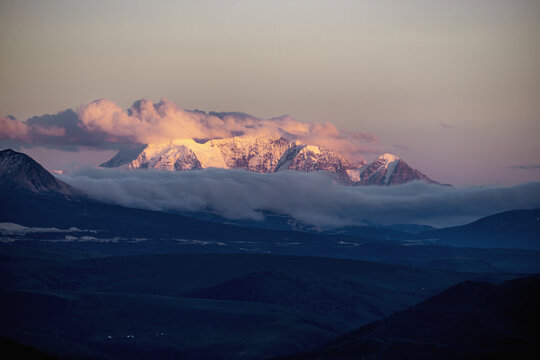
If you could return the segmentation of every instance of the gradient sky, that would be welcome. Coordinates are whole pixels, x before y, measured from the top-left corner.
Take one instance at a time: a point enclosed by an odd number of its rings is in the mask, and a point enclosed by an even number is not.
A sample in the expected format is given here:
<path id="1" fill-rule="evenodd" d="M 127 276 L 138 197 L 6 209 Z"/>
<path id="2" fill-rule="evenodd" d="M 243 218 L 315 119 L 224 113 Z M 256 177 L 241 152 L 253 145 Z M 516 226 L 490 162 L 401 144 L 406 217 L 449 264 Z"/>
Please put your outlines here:
<path id="1" fill-rule="evenodd" d="M 23 120 L 31 116 L 73 108 L 99 98 L 107 98 L 125 109 L 138 98 L 166 98 L 184 108 L 223 111 L 241 111 L 261 117 L 289 114 L 301 121 L 330 122 L 342 129 L 373 134 L 380 138 L 378 150 L 395 153 L 436 180 L 454 184 L 512 184 L 540 179 L 540 2 L 535 0 L 460 0 L 448 2 L 423 0 L 335 1 L 152 1 L 0 0 L 0 116 L 11 115 Z M 37 160 L 53 162 L 52 155 L 34 150 Z M 367 161 L 376 156 L 367 154 Z"/>

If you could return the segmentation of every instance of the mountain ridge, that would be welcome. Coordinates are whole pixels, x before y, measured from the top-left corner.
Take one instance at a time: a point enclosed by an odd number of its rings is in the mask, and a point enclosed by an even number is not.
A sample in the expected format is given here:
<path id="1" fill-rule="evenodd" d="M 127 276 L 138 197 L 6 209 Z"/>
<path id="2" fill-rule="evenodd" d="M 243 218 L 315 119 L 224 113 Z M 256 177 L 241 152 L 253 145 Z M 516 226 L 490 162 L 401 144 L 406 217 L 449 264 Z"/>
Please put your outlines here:
<path id="1" fill-rule="evenodd" d="M 540 209 L 517 209 L 498 213 L 481 218 L 473 222 L 463 225 L 430 230 L 424 231 L 417 234 L 419 238 L 429 239 L 433 241 L 437 244 L 463 247 L 494 248 L 494 247 L 540 249 Z"/>
<path id="2" fill-rule="evenodd" d="M 236 136 L 229 138 L 199 141 L 187 139 L 129 147 L 121 150 L 110 160 L 101 164 L 100 167 L 123 167 L 131 170 L 140 169 L 151 169 L 171 171 L 196 170 L 211 167 L 230 169 L 243 169 L 254 172 L 267 173 L 289 170 L 304 172 L 325 171 L 331 173 L 340 181 L 349 185 L 383 185 L 388 186 L 402 184 L 413 181 L 424 181 L 430 184 L 440 184 L 416 169 L 412 168 L 399 157 L 387 153 L 380 156 L 369 164 L 362 160 L 353 165 L 344 157 L 332 149 L 310 144 L 304 144 L 281 137 L 249 136 Z"/>

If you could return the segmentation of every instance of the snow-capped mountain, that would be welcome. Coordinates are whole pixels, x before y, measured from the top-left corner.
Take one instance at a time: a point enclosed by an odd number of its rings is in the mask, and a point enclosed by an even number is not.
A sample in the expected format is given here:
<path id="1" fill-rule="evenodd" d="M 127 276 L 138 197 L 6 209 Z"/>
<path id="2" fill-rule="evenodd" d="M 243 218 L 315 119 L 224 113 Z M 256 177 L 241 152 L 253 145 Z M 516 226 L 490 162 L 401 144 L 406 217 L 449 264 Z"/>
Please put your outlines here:
<path id="1" fill-rule="evenodd" d="M 348 169 L 353 169 L 346 159 L 335 151 L 317 146 L 311 145 L 296 145 L 288 150 L 282 157 L 276 169 L 278 171 L 286 169 L 304 172 L 323 171 L 328 171 L 334 173 L 342 180 L 346 182 L 350 182 L 350 179 L 347 173 Z"/>
<path id="2" fill-rule="evenodd" d="M 292 170 L 304 172 L 323 171 L 333 173 L 340 180 L 348 184 L 363 185 L 390 185 L 401 184 L 415 180 L 421 180 L 431 183 L 437 183 L 419 171 L 409 166 L 396 155 L 384 154 L 368 165 L 362 161 L 355 166 L 351 165 L 343 156 L 333 150 L 314 145 L 306 145 L 283 138 L 239 136 L 230 138 L 209 140 L 202 142 L 191 139 L 176 140 L 171 142 L 134 146 L 122 150 L 110 160 L 99 166 L 106 167 L 116 167 L 123 166 L 129 169 L 152 169 L 170 171 L 192 170 L 212 167 L 228 169 L 242 169 L 263 173 L 269 173 L 286 170 Z"/>
<path id="3" fill-rule="evenodd" d="M 279 163 L 285 153 L 291 149 L 297 147 L 297 144 L 284 138 L 254 137 L 234 137 L 229 139 L 211 140 L 211 146 L 217 147 L 225 163 L 228 168 L 239 168 L 262 173 L 267 173 L 276 171 Z"/>
<path id="4" fill-rule="evenodd" d="M 111 168 L 119 167 L 123 165 L 127 164 L 139 156 L 143 150 L 147 147 L 147 145 L 135 144 L 130 146 L 126 146 L 119 151 L 114 157 L 107 161 L 99 165 L 100 167 Z"/>
<path id="5" fill-rule="evenodd" d="M 416 169 L 410 167 L 405 161 L 394 155 L 387 153 L 380 156 L 372 162 L 357 169 L 346 171 L 354 184 L 361 185 L 391 185 L 402 184 L 417 180 L 421 180 L 433 184 L 439 184 L 439 183 L 431 179 Z"/>
<path id="6" fill-rule="evenodd" d="M 202 168 L 201 164 L 194 152 L 185 145 L 173 144 L 149 144 L 135 159 L 129 163 L 128 168 L 133 169 L 152 169 L 172 171 L 191 170 Z"/>
<path id="7" fill-rule="evenodd" d="M 7 149 L 0 152 L 0 191 L 28 191 L 34 193 L 49 194 L 53 194 L 69 196 L 77 195 L 77 191 L 63 182 L 57 179 L 39 164 L 26 154 Z"/>

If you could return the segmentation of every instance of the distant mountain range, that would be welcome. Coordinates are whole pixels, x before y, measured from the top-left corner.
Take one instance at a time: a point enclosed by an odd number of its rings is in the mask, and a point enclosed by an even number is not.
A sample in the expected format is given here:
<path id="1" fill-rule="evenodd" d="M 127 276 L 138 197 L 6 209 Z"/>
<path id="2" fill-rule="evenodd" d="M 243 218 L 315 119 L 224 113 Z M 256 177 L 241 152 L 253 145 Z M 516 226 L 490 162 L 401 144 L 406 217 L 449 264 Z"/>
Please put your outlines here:
<path id="1" fill-rule="evenodd" d="M 334 150 L 314 145 L 305 145 L 283 138 L 237 136 L 224 139 L 210 140 L 202 142 L 190 139 L 164 143 L 143 145 L 133 145 L 123 149 L 111 159 L 99 166 L 106 167 L 123 167 L 129 169 L 152 169 L 168 171 L 176 171 L 193 170 L 211 167 L 230 169 L 241 169 L 263 173 L 270 173 L 285 170 L 292 170 L 304 172 L 325 171 L 332 173 L 339 179 L 348 184 L 359 185 L 394 185 L 419 180 L 434 184 L 439 184 L 418 170 L 412 168 L 397 156 L 390 154 L 385 154 L 368 164 L 363 161 L 354 165 Z"/>
<path id="2" fill-rule="evenodd" d="M 496 247 L 505 248 L 523 248 L 540 249 L 540 209 L 524 209 L 504 212 L 485 217 L 466 225 L 430 230 L 418 234 L 420 237 L 433 240 L 435 243 L 453 246 L 460 246 L 486 248 L 492 248 Z"/>
<path id="3" fill-rule="evenodd" d="M 235 225 L 225 225 L 226 219 L 206 214 L 175 214 L 127 208 L 97 202 L 89 199 L 80 191 L 57 179 L 29 156 L 10 150 L 0 151 L 0 197 L 3 205 L 0 212 L 0 222 L 6 221 L 33 226 L 54 226 L 59 227 L 86 226 L 118 233 L 143 234 L 148 237 L 155 233 L 165 236 L 179 236 L 188 234 L 196 239 L 218 240 L 224 236 L 249 238 L 257 234 L 260 238 L 270 239 L 274 236 L 286 238 L 292 236 L 302 238 L 330 238 L 334 241 L 339 241 L 338 237 L 343 237 L 342 241 L 347 242 L 354 238 L 389 240 L 414 244 L 429 244 L 451 246 L 493 248 L 540 249 L 540 209 L 516 210 L 493 215 L 463 226 L 421 231 L 422 227 L 414 227 L 409 232 L 388 227 L 372 226 L 348 227 L 322 231 L 312 228 L 307 224 L 296 226 L 289 225 L 291 219 L 274 213 L 270 217 L 271 223 L 254 225 L 247 222 L 238 221 Z M 183 229 L 179 229 L 179 224 L 186 224 Z"/>

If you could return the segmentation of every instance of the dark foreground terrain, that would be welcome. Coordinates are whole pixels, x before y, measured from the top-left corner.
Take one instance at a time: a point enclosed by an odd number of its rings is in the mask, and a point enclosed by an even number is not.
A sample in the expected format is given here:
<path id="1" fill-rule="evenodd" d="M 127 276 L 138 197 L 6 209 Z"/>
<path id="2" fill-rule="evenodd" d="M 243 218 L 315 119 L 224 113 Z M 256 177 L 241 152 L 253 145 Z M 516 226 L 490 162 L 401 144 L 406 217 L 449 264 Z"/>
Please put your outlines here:
<path id="1" fill-rule="evenodd" d="M 78 252 L 74 244 L 18 242 L 2 245 L 2 298 L 0 334 L 5 338 L 32 346 L 58 358 L 150 359 L 161 358 L 205 359 L 255 359 L 311 350 L 366 324 L 406 309 L 456 284 L 469 280 L 497 283 L 518 276 L 504 273 L 467 273 L 352 260 L 291 256 L 244 254 L 177 254 L 117 256 L 97 256 L 102 244 L 84 244 Z M 92 257 L 81 256 L 85 254 L 92 253 Z"/>
<path id="2" fill-rule="evenodd" d="M 363 327 L 328 344 L 321 349 L 310 353 L 287 356 L 280 359 L 314 360 L 319 359 L 339 360 L 352 359 L 493 359 L 537 359 L 540 355 L 540 334 L 537 327 L 540 317 L 540 275 L 503 282 L 499 285 L 467 281 L 454 286 L 443 292 L 409 309 Z"/>

